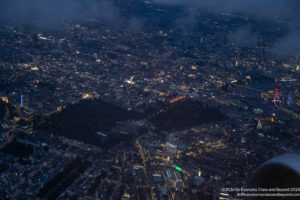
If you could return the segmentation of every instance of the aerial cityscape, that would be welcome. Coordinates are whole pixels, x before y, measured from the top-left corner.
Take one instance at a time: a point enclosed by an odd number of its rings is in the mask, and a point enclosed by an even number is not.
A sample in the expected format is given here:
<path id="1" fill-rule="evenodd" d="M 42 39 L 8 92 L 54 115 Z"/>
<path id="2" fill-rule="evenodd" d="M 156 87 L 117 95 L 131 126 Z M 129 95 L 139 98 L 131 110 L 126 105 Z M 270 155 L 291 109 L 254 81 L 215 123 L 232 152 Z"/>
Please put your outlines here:
<path id="1" fill-rule="evenodd" d="M 300 3 L 292 0 L 281 0 L 243 1 L 229 0 L 226 5 L 219 0 L 188 0 L 53 0 L 37 1 L 14 0 L 0 2 L 0 199 L 22 199 L 74 200 L 78 199 L 129 200 L 149 200 L 246 199 L 231 188 L 245 188 L 246 193 L 251 178 L 258 167 L 267 161 L 283 154 L 299 151 L 300 135 Z M 300 185 L 296 193 L 300 196 Z"/>

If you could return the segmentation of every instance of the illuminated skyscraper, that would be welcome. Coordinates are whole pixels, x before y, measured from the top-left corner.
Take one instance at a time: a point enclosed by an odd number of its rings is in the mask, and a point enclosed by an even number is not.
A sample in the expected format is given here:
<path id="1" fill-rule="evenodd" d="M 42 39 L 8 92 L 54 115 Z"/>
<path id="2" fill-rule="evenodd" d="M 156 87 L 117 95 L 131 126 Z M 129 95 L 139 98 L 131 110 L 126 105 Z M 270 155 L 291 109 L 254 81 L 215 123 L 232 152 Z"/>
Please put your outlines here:
<path id="1" fill-rule="evenodd" d="M 257 129 L 261 130 L 263 128 L 262 125 L 261 120 L 258 120 L 257 127 Z"/>
<path id="2" fill-rule="evenodd" d="M 23 106 L 23 95 L 21 93 L 20 101 L 20 105 Z"/>
<path id="3" fill-rule="evenodd" d="M 169 134 L 171 135 L 168 135 L 166 144 L 165 149 L 165 154 L 168 156 L 175 156 L 177 152 L 177 139 L 173 134 Z"/>
<path id="4" fill-rule="evenodd" d="M 172 156 L 176 155 L 177 151 L 177 145 L 169 143 L 168 141 L 166 144 L 166 149 L 165 150 L 167 155 L 171 155 Z"/>

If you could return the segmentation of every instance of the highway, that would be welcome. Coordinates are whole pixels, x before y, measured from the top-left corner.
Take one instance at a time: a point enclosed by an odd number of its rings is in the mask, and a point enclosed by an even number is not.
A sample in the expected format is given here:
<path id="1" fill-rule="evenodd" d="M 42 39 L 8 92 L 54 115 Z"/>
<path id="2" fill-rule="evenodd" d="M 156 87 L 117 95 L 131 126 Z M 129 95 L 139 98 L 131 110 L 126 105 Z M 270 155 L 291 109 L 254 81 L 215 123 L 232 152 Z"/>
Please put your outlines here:
<path id="1" fill-rule="evenodd" d="M 142 160 L 143 160 L 143 170 L 145 178 L 145 180 L 147 188 L 150 188 L 150 196 L 147 197 L 150 199 L 154 199 L 153 196 L 153 192 L 151 187 L 150 186 L 149 178 L 148 176 L 146 164 L 146 160 L 144 155 L 143 152 L 142 147 L 139 143 L 138 138 L 136 140 L 136 148 L 138 148 L 138 150 Z"/>
<path id="2" fill-rule="evenodd" d="M 124 173 L 125 161 L 125 152 L 123 152 L 122 162 L 122 166 L 120 171 L 118 181 L 116 185 L 110 198 L 110 200 L 112 200 L 116 199 L 115 196 L 116 193 L 119 189 L 122 182 L 122 178 Z"/>

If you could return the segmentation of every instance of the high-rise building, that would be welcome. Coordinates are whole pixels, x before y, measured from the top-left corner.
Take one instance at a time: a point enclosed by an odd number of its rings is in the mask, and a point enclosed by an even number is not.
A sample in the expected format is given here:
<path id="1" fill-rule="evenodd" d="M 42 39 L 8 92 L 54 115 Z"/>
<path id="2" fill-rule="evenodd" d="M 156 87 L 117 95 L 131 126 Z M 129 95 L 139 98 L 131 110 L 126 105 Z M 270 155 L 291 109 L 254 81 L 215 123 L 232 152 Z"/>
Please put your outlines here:
<path id="1" fill-rule="evenodd" d="M 23 106 L 23 95 L 21 93 L 20 100 L 20 105 Z"/>
<path id="2" fill-rule="evenodd" d="M 261 120 L 258 120 L 257 127 L 258 130 L 261 130 L 263 128 L 262 125 Z"/>
<path id="3" fill-rule="evenodd" d="M 196 186 L 200 186 L 201 185 L 205 182 L 205 178 L 200 175 L 202 174 L 201 171 L 199 171 L 198 174 L 199 175 L 195 177 L 194 182 L 196 185 Z"/>
<path id="4" fill-rule="evenodd" d="M 177 151 L 177 139 L 173 134 L 169 134 L 167 137 L 167 140 L 165 148 L 165 153 L 166 155 L 171 157 L 176 155 Z"/>
<path id="5" fill-rule="evenodd" d="M 169 134 L 167 137 L 167 142 L 171 143 L 172 144 L 177 144 L 177 139 L 173 134 Z"/>
<path id="6" fill-rule="evenodd" d="M 177 145 L 169 143 L 168 141 L 166 144 L 165 150 L 166 152 L 166 154 L 174 156 L 175 154 L 176 156 L 177 150 Z"/>

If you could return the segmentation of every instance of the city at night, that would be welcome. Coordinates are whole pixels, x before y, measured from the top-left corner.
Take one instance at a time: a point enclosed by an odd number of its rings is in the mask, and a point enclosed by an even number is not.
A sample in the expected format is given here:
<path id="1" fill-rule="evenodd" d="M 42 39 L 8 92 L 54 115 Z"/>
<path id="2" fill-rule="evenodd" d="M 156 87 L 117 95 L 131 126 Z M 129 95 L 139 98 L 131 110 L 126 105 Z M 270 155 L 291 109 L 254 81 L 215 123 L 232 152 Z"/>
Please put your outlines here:
<path id="1" fill-rule="evenodd" d="M 45 0 L 0 0 L 0 200 L 196 200 L 215 200 L 300 199 L 300 1 L 296 0 Z"/>

